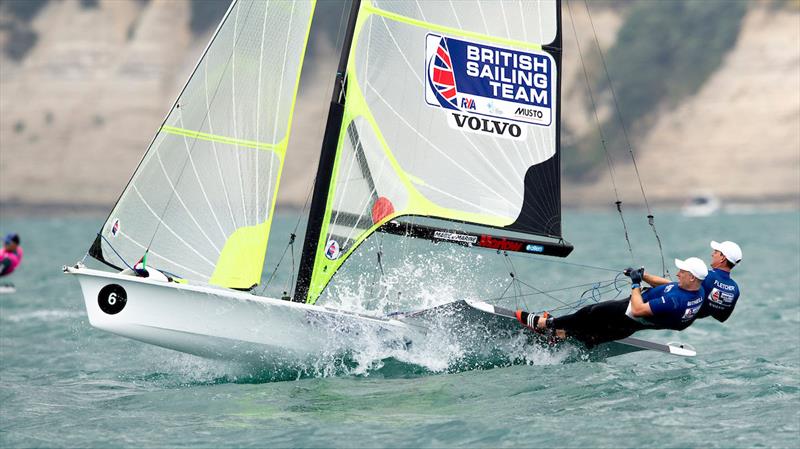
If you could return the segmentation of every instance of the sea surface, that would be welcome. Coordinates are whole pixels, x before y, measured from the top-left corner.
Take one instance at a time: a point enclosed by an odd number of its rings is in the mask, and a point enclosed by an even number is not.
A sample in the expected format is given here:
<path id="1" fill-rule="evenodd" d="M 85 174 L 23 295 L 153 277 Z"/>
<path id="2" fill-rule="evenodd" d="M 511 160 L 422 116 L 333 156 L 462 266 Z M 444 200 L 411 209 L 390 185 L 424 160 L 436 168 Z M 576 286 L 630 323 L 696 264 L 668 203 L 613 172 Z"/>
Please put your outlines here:
<path id="1" fill-rule="evenodd" d="M 380 353 L 360 354 L 334 366 L 295 372 L 274 372 L 201 359 L 118 337 L 89 326 L 77 280 L 61 273 L 61 266 L 81 259 L 104 218 L 0 218 L 0 232 L 19 231 L 26 254 L 22 267 L 9 278 L 19 289 L 13 294 L 0 295 L 0 447 L 694 447 L 800 447 L 800 214 L 796 211 L 755 211 L 690 219 L 672 211 L 655 214 L 667 267 L 674 275 L 673 258 L 695 256 L 709 260 L 709 240 L 735 240 L 743 247 L 744 261 L 733 272 L 744 294 L 731 318 L 724 324 L 706 318 L 683 332 L 651 331 L 641 336 L 659 342 L 679 340 L 697 348 L 695 359 L 641 352 L 599 361 L 566 357 L 557 350 L 523 346 L 514 363 L 491 359 L 474 370 L 460 358 L 464 348 L 454 341 L 410 359 Z M 612 285 L 618 271 L 629 265 L 643 265 L 660 274 L 663 268 L 656 240 L 642 210 L 625 215 L 632 251 L 628 249 L 620 217 L 614 212 L 564 212 L 564 236 L 577 248 L 568 259 L 508 256 L 491 251 L 427 244 L 413 248 L 388 241 L 364 245 L 363 255 L 348 263 L 321 302 L 386 314 L 394 309 L 422 307 L 464 298 L 490 299 L 511 307 L 556 308 L 562 302 L 610 299 L 627 291 L 625 284 Z M 272 273 L 297 222 L 294 214 L 276 218 L 264 278 Z M 292 280 L 290 250 L 264 294 L 278 295 Z M 509 287 L 510 272 L 525 283 Z M 376 264 L 376 248 L 384 249 L 381 264 Z"/>

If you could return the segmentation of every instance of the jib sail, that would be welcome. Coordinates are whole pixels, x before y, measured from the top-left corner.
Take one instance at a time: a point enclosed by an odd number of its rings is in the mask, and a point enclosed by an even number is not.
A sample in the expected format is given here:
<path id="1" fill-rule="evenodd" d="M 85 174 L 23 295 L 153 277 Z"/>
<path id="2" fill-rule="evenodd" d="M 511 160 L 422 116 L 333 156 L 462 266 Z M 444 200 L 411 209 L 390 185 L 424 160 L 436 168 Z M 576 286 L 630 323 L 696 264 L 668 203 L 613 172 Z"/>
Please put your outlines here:
<path id="1" fill-rule="evenodd" d="M 233 2 L 207 49 L 103 227 L 89 254 L 112 265 L 132 264 L 146 252 L 148 264 L 183 278 L 231 288 L 248 288 L 260 281 L 277 190 L 285 156 L 299 79 L 315 2 L 239 0 Z"/>

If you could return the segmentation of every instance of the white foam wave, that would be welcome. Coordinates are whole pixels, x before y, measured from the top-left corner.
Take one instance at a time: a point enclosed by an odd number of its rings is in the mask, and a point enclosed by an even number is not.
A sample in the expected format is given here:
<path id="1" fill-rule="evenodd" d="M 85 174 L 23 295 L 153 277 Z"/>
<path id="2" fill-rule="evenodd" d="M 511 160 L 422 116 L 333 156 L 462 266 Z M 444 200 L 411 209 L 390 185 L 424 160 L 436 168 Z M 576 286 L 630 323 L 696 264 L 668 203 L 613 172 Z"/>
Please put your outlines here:
<path id="1" fill-rule="evenodd" d="M 84 315 L 83 312 L 67 310 L 41 310 L 37 311 L 17 314 L 7 316 L 3 316 L 3 319 L 13 322 L 38 321 L 51 322 L 80 317 Z"/>

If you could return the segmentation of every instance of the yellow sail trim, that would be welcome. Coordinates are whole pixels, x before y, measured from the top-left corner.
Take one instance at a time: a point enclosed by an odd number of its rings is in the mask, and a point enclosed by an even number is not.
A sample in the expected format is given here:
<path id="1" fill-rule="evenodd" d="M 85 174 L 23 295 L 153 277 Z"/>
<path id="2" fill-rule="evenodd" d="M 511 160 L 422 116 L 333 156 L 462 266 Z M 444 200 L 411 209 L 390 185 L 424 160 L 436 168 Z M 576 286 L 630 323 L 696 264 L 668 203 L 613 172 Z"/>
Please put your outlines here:
<path id="1" fill-rule="evenodd" d="M 488 35 L 481 33 L 464 30 L 436 24 L 414 19 L 384 10 L 373 6 L 371 1 L 367 0 L 361 1 L 361 11 L 381 16 L 391 20 L 422 28 L 447 34 L 470 38 L 527 49 L 542 50 L 542 45 L 528 42 Z"/>
<path id="2" fill-rule="evenodd" d="M 285 137 L 279 143 L 278 147 L 273 150 L 281 157 L 270 206 L 264 234 L 269 234 L 272 224 L 277 197 L 283 170 L 286 151 L 294 117 L 294 113 L 296 105 L 300 79 L 304 65 L 304 60 L 308 42 L 310 35 L 310 31 L 316 6 L 316 0 L 312 0 L 312 9 L 303 45 L 303 51 L 300 58 L 299 65 L 300 69 L 295 80 L 294 94 L 290 108 Z M 268 242 L 267 242 L 261 255 L 261 259 L 259 273 L 259 283 L 265 257 Z"/>
<path id="3" fill-rule="evenodd" d="M 272 144 L 240 139 L 217 135 L 165 125 L 166 126 L 162 126 L 161 131 L 170 134 L 219 143 L 235 145 L 254 149 L 269 150 L 273 150 L 282 143 Z"/>
<path id="4" fill-rule="evenodd" d="M 257 225 L 241 227 L 234 232 L 227 240 L 216 263 L 215 269 L 209 281 L 210 284 L 230 288 L 249 288 L 258 283 L 260 279 L 263 266 L 269 232 L 269 221 Z"/>
<path id="5" fill-rule="evenodd" d="M 347 100 L 337 146 L 337 153 L 333 169 L 333 175 L 328 194 L 328 201 L 319 240 L 306 303 L 314 304 L 334 274 L 360 244 L 385 223 L 403 215 L 418 215 L 470 222 L 499 227 L 510 225 L 514 220 L 493 215 L 472 213 L 444 208 L 432 202 L 421 194 L 415 185 L 425 186 L 424 181 L 408 173 L 402 168 L 392 152 L 368 106 L 357 77 L 354 64 L 356 45 L 352 46 L 346 75 L 348 79 L 346 96 Z M 351 246 L 334 261 L 325 257 L 328 231 L 341 159 L 340 154 L 348 126 L 358 117 L 367 120 L 379 143 L 387 160 L 409 195 L 405 208 L 385 217 L 357 237 Z M 528 48 L 541 49 L 538 45 L 508 40 L 434 25 L 390 13 L 373 7 L 368 0 L 361 2 L 361 9 L 355 29 L 354 42 L 358 42 L 358 36 L 371 13 L 412 25 L 433 29 L 455 35 L 480 38 L 488 41 L 521 46 Z"/>
<path id="6" fill-rule="evenodd" d="M 209 280 L 209 284 L 232 288 L 249 288 L 256 284 L 260 283 L 268 244 L 268 239 L 273 219 L 278 190 L 283 169 L 296 104 L 300 78 L 317 0 L 314 0 L 303 45 L 303 51 L 300 58 L 298 71 L 294 87 L 293 96 L 284 138 L 276 144 L 268 144 L 219 136 L 168 126 L 162 127 L 163 131 L 174 134 L 222 143 L 226 143 L 256 149 L 273 151 L 280 159 L 278 171 L 266 221 L 254 226 L 248 226 L 237 229 L 227 240 L 216 263 L 214 272 Z"/>

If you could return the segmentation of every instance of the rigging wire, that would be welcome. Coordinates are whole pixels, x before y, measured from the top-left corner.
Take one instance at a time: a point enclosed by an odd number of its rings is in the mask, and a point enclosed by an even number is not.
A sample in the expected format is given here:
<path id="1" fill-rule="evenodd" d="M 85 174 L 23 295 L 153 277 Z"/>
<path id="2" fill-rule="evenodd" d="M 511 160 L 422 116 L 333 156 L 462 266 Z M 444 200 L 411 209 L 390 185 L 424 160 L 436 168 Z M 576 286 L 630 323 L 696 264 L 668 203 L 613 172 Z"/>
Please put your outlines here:
<path id="1" fill-rule="evenodd" d="M 613 189 L 616 200 L 615 204 L 621 220 L 627 245 L 628 250 L 630 254 L 632 263 L 636 261 L 630 240 L 626 222 L 622 210 L 622 204 L 616 183 L 613 159 L 607 147 L 606 139 L 600 122 L 596 104 L 582 52 L 575 24 L 575 20 L 571 8 L 571 2 L 568 0 L 566 2 L 571 20 L 572 27 L 588 92 L 591 103 L 594 116 L 601 142 L 608 166 Z"/>
<path id="2" fill-rule="evenodd" d="M 598 270 L 612 272 L 619 272 L 620 270 L 616 268 L 604 267 L 590 265 L 564 261 L 547 258 L 532 258 L 528 255 L 522 254 L 508 254 L 509 257 L 513 257 L 524 258 L 529 261 L 533 261 L 545 263 L 550 263 L 566 265 L 578 267 Z"/>
<path id="3" fill-rule="evenodd" d="M 106 242 L 106 243 L 112 250 L 123 263 L 127 267 L 132 271 L 136 271 L 132 266 L 128 264 L 126 260 L 120 255 L 107 238 L 100 233 L 96 234 L 103 240 Z"/>
<path id="4" fill-rule="evenodd" d="M 633 165 L 636 176 L 648 214 L 647 219 L 656 239 L 660 254 L 662 265 L 662 270 L 665 277 L 669 275 L 663 252 L 662 243 L 655 226 L 654 217 L 646 195 L 634 153 L 625 122 L 623 119 L 616 94 L 602 49 L 599 42 L 588 3 L 588 1 L 584 0 L 584 3 L 593 33 L 595 44 L 599 53 L 615 106 L 615 111 L 622 130 L 623 134 Z"/>
<path id="5" fill-rule="evenodd" d="M 503 251 L 504 261 L 510 269 L 509 275 L 511 279 L 499 296 L 484 300 L 488 303 L 506 299 L 506 293 L 513 288 L 513 300 L 518 309 L 521 302 L 525 310 L 531 310 L 524 298 L 539 295 L 543 295 L 562 305 L 549 311 L 576 310 L 588 301 L 599 302 L 602 297 L 608 293 L 616 291 L 615 299 L 622 295 L 623 289 L 618 285 L 623 274 L 618 272 L 613 279 L 591 282 L 549 290 L 543 290 L 519 279 L 514 265 L 507 251 Z M 552 295 L 552 293 L 570 290 L 590 286 L 574 301 L 569 302 Z M 531 293 L 522 293 L 522 286 L 534 291 Z"/>
<path id="6" fill-rule="evenodd" d="M 521 289 L 519 285 L 520 281 L 516 278 L 516 269 L 508 255 L 508 251 L 503 251 L 504 261 L 506 263 L 510 270 L 509 274 L 512 280 L 511 284 L 509 286 L 514 288 L 514 293 L 515 303 L 519 306 L 520 299 L 527 310 L 529 308 L 527 304 L 522 297 L 523 297 Z M 497 253 L 500 254 L 500 251 Z"/>
<path id="7" fill-rule="evenodd" d="M 555 289 L 545 291 L 518 280 L 515 276 L 500 296 L 483 300 L 487 302 L 496 302 L 507 298 L 505 294 L 514 283 L 520 283 L 535 291 L 527 293 L 519 293 L 514 297 L 518 302 L 521 298 L 539 295 L 545 295 L 562 305 L 552 308 L 548 308 L 549 312 L 572 311 L 576 310 L 581 307 L 587 302 L 591 301 L 597 303 L 606 295 L 613 292 L 616 292 L 614 299 L 618 299 L 624 290 L 620 285 L 620 281 L 622 274 L 618 274 L 614 279 L 605 280 L 589 283 L 581 284 Z M 549 294 L 551 293 L 563 291 L 590 286 L 590 287 L 581 293 L 576 300 L 570 301 L 557 298 Z M 531 310 L 526 305 L 526 310 Z"/>

